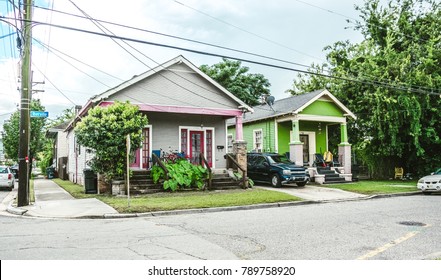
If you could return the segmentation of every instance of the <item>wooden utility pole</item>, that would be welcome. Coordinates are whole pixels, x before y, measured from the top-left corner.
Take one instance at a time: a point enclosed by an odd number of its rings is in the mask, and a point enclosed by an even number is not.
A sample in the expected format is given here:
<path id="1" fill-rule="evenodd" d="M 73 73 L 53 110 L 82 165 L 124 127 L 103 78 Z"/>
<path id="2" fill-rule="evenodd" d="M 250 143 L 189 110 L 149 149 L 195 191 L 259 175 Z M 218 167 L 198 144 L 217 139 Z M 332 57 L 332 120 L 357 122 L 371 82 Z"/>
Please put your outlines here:
<path id="1" fill-rule="evenodd" d="M 30 110 L 32 86 L 31 79 L 31 59 L 32 37 L 31 29 L 32 25 L 32 0 L 24 0 L 23 15 L 24 20 L 22 23 L 22 33 L 24 42 L 21 60 L 21 90 L 20 113 L 19 149 L 19 179 L 17 201 L 17 205 L 18 207 L 29 205 L 29 167 L 30 121 Z"/>

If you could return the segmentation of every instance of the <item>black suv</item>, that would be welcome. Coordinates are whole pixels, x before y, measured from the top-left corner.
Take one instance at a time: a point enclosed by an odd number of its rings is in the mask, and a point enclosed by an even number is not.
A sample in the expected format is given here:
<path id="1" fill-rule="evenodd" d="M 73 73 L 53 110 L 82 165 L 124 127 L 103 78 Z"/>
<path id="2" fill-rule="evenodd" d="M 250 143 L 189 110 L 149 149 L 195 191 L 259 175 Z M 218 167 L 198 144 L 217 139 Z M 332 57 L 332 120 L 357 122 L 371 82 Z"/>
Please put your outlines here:
<path id="1" fill-rule="evenodd" d="M 269 183 L 274 187 L 279 187 L 283 184 L 290 183 L 296 183 L 297 186 L 305 186 L 309 179 L 309 174 L 303 166 L 297 166 L 286 157 L 275 153 L 247 153 L 247 174 L 253 181 Z"/>

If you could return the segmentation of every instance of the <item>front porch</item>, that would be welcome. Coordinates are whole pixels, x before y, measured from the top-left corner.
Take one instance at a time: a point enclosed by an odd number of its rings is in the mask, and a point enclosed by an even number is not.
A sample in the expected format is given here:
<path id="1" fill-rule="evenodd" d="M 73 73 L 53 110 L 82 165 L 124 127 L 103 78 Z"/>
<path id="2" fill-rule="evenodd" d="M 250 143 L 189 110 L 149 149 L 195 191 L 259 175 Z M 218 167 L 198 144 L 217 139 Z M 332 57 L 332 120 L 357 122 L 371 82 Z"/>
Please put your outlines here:
<path id="1" fill-rule="evenodd" d="M 278 120 L 277 125 L 279 154 L 285 154 L 297 165 L 305 166 L 309 171 L 311 179 L 317 183 L 321 184 L 348 181 L 352 181 L 351 164 L 351 145 L 348 141 L 346 118 L 330 117 L 322 118 L 302 116 L 294 116 L 288 119 Z"/>

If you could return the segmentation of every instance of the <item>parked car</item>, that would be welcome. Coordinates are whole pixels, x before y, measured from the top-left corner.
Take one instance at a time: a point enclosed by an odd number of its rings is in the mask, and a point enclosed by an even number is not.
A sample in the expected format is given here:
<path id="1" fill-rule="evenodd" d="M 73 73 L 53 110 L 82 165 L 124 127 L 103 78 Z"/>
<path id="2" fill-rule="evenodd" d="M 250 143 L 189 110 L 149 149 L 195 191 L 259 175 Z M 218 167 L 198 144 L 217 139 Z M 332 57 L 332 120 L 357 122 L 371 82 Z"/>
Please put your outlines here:
<path id="1" fill-rule="evenodd" d="M 19 173 L 19 168 L 18 164 L 10 167 L 11 171 L 14 175 L 15 179 L 18 180 L 19 178 L 18 179 Z"/>
<path id="2" fill-rule="evenodd" d="M 275 153 L 247 153 L 247 173 L 249 178 L 256 182 L 270 183 L 274 187 L 279 187 L 283 184 L 292 183 L 296 183 L 297 186 L 305 186 L 309 179 L 309 174 L 303 166 L 297 166 L 286 157 Z"/>
<path id="3" fill-rule="evenodd" d="M 432 192 L 441 192 L 441 168 L 439 168 L 436 172 L 430 173 L 432 174 L 421 178 L 418 182 L 417 184 L 417 188 L 421 190 L 424 194 L 428 194 Z"/>
<path id="4" fill-rule="evenodd" d="M 14 175 L 9 167 L 5 166 L 0 166 L 0 188 L 6 187 L 7 188 L 11 191 L 14 187 L 15 179 Z"/>

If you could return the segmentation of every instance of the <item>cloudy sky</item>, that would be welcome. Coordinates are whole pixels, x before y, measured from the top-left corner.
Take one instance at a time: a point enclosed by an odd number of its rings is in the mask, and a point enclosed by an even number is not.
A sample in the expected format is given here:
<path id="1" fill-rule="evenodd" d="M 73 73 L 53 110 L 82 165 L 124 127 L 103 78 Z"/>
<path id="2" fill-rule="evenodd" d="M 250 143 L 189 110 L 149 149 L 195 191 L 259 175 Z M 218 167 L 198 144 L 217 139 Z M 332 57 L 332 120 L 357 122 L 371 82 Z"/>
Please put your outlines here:
<path id="1" fill-rule="evenodd" d="M 340 40 L 358 42 L 362 39 L 359 33 L 347 27 L 353 26 L 347 19 L 358 19 L 359 15 L 353 6 L 362 4 L 364 0 L 277 0 L 267 1 L 245 0 L 128 0 L 124 1 L 108 0 L 36 0 L 33 19 L 40 22 L 103 33 L 92 21 L 84 18 L 86 14 L 95 19 L 132 27 L 137 29 L 102 23 L 109 30 L 119 36 L 234 57 L 247 59 L 305 70 L 302 66 L 284 63 L 188 41 L 153 34 L 141 30 L 146 30 L 184 38 L 305 65 L 324 62 L 323 48 Z M 79 105 L 84 105 L 89 98 L 149 69 L 182 54 L 197 66 L 204 64 L 213 65 L 222 58 L 139 43 L 130 42 L 130 47 L 119 41 L 128 52 L 106 37 L 39 24 L 33 27 L 32 68 L 35 82 L 46 82 L 33 87 L 44 92 L 35 92 L 33 98 L 40 98 L 51 118 L 57 117 L 64 109 Z M 15 30 L 11 26 L 16 24 L 15 20 L 7 24 L 0 20 L 0 124 L 18 107 L 20 94 L 18 90 L 19 60 L 20 56 L 15 44 L 15 35 L 7 36 Z M 296 72 L 244 63 L 252 73 L 262 73 L 272 83 L 271 92 L 277 99 L 289 96 L 285 91 L 291 87 Z M 0 16 L 13 18 L 12 0 L 0 0 Z"/>

